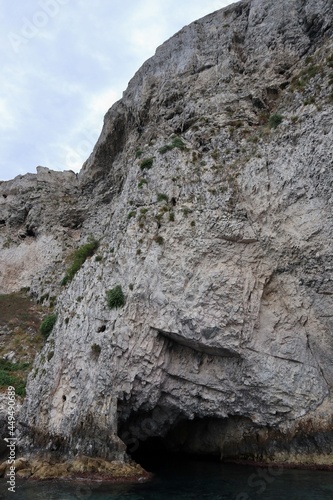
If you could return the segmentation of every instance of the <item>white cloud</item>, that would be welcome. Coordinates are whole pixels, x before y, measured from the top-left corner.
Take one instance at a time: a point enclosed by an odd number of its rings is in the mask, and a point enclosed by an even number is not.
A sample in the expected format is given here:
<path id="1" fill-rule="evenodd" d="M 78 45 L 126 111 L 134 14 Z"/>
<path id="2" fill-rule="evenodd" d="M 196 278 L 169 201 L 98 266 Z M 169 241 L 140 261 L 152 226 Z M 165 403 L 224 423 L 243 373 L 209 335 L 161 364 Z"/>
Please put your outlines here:
<path id="1" fill-rule="evenodd" d="M 16 2 L 5 2 L 0 14 L 0 43 L 4 46 L 0 87 L 0 121 L 1 137 L 0 178 L 7 179 L 41 164 L 56 169 L 70 168 L 77 171 L 91 152 L 101 130 L 104 115 L 112 104 L 120 98 L 128 82 L 146 59 L 154 54 L 156 47 L 185 25 L 232 2 L 226 0 L 182 0 L 136 0 L 114 0 L 110 2 L 95 0 L 93 4 L 85 0 L 70 0 L 59 2 L 59 9 L 36 31 L 36 35 L 28 39 L 17 54 L 9 47 L 8 34 L 12 32 L 21 35 L 25 18 L 32 22 L 41 8 L 41 0 L 31 2 L 16 0 Z"/>
<path id="2" fill-rule="evenodd" d="M 0 99 L 0 130 L 7 131 L 9 131 L 15 129 L 17 122 L 14 114 L 9 107 L 8 103 L 9 102 L 4 99 Z"/>

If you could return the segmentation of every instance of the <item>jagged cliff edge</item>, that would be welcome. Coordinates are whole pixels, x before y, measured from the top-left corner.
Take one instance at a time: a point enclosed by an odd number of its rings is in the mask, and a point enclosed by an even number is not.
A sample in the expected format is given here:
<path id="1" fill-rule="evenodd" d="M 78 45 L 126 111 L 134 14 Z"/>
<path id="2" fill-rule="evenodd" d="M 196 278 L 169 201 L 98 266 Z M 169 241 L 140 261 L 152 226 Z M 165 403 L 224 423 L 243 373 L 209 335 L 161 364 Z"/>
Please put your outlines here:
<path id="1" fill-rule="evenodd" d="M 332 156 L 333 50 L 332 0 L 243 1 L 216 12 L 184 28 L 157 50 L 132 79 L 122 99 L 107 112 L 100 138 L 79 176 L 39 168 L 38 173 L 1 184 L 0 284 L 3 294 L 27 285 L 33 294 L 57 296 L 57 323 L 31 373 L 21 414 L 21 446 L 27 453 L 40 449 L 63 456 L 80 455 L 125 460 L 127 444 L 161 438 L 169 449 L 238 458 L 297 463 L 332 465 L 332 421 L 333 347 Z M 70 284 L 61 288 L 65 257 L 91 234 L 99 241 L 98 259 L 89 258 Z M 105 292 L 119 284 L 127 297 L 124 308 L 108 309 Z"/>

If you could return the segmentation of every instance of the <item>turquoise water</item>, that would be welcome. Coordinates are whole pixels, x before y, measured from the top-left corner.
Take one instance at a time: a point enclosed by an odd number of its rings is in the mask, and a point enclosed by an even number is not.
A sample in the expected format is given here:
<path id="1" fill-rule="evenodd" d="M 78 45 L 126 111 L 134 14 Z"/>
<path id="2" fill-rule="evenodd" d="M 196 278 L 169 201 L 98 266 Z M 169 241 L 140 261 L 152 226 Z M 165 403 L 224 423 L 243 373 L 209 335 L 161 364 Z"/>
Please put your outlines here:
<path id="1" fill-rule="evenodd" d="M 164 464 L 162 468 L 157 468 L 155 477 L 150 483 L 117 485 L 101 483 L 95 484 L 68 482 L 43 482 L 39 483 L 29 482 L 17 482 L 16 493 L 11 493 L 6 490 L 6 484 L 2 481 L 0 485 L 0 498 L 5 500 L 9 499 L 22 500 L 144 500 L 188 500 L 192 499 L 233 500 L 333 500 L 333 473 L 329 472 L 296 470 L 267 469 L 193 460 L 180 461 L 171 460 L 168 464 Z"/>

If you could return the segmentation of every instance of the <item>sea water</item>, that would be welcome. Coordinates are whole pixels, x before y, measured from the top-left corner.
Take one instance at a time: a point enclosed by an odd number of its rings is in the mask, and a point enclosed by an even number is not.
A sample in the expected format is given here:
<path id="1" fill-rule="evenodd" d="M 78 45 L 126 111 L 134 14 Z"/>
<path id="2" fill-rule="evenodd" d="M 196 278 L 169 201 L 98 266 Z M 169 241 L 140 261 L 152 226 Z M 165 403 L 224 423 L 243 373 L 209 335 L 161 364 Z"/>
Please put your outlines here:
<path id="1" fill-rule="evenodd" d="M 9 499 L 22 500 L 144 500 L 188 500 L 192 499 L 233 500 L 333 500 L 333 473 L 324 471 L 300 470 L 284 469 L 279 467 L 261 468 L 190 459 L 171 459 L 169 462 L 155 468 L 154 477 L 151 481 L 134 484 L 122 484 L 75 482 L 47 482 L 17 481 L 15 493 L 8 492 L 6 485 L 3 479 L 0 485 L 0 498 L 5 500 Z"/>

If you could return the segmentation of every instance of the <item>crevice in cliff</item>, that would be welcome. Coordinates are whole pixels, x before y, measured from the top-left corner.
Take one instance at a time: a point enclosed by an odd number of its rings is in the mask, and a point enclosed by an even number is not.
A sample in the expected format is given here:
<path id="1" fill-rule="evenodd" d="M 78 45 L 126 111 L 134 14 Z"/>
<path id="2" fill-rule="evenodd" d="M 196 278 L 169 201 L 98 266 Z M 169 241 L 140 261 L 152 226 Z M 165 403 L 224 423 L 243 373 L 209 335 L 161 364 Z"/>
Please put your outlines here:
<path id="1" fill-rule="evenodd" d="M 284 360 L 290 362 L 299 364 L 303 364 L 303 362 L 302 361 L 291 358 L 284 357 L 282 356 L 274 355 L 270 353 L 265 352 L 256 350 L 247 346 L 246 349 L 248 349 L 250 351 L 254 352 L 263 356 L 267 356 L 272 357 L 278 359 Z"/>
<path id="2" fill-rule="evenodd" d="M 315 354 L 312 349 L 310 342 L 310 338 L 308 333 L 306 334 L 307 342 L 307 347 L 309 350 L 313 358 L 317 364 L 317 367 L 321 374 L 328 388 L 331 388 L 331 385 L 326 378 L 323 370 L 316 358 Z M 324 398 L 323 399 L 324 401 Z"/>
<path id="3" fill-rule="evenodd" d="M 171 332 L 151 327 L 152 329 L 157 331 L 163 337 L 174 343 L 184 346 L 193 350 L 200 353 L 204 353 L 213 356 L 226 357 L 241 358 L 240 354 L 232 348 L 215 345 L 208 345 L 198 340 L 187 338 L 174 332 Z"/>

